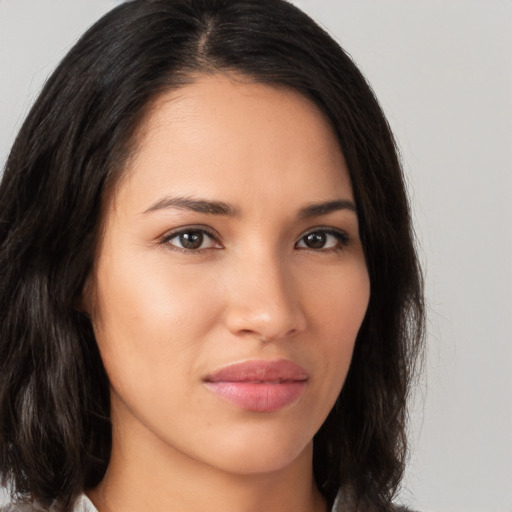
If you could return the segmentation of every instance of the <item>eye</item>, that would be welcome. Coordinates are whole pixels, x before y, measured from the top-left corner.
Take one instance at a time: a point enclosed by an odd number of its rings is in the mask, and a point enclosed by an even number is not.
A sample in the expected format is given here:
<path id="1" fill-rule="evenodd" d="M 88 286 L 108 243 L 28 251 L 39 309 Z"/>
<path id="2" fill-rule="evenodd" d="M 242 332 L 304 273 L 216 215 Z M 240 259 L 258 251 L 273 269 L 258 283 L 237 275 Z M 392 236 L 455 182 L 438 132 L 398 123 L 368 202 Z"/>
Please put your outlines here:
<path id="1" fill-rule="evenodd" d="M 175 232 L 169 234 L 164 237 L 162 243 L 170 245 L 174 248 L 186 251 L 200 251 L 202 250 L 221 247 L 213 234 L 204 229 L 193 229 L 188 228 Z"/>
<path id="2" fill-rule="evenodd" d="M 297 248 L 315 250 L 334 250 L 342 248 L 348 244 L 348 237 L 344 232 L 331 229 L 318 229 L 309 232 L 299 239 L 295 246 Z"/>

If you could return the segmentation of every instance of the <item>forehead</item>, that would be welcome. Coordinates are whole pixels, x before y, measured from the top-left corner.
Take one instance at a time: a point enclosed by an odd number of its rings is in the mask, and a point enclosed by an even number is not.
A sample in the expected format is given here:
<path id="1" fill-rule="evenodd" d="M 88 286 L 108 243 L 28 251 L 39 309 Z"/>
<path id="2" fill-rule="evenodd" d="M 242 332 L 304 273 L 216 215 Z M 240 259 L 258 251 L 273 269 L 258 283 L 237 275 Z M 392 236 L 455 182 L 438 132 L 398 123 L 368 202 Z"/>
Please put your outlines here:
<path id="1" fill-rule="evenodd" d="M 137 188 L 139 194 L 154 195 L 150 188 L 167 189 L 180 188 L 180 194 L 189 195 L 222 194 L 226 200 L 233 200 L 245 192 L 258 191 L 273 197 L 277 191 L 288 196 L 307 191 L 314 195 L 328 196 L 333 188 L 350 189 L 350 182 L 344 158 L 336 136 L 327 118 L 311 100 L 289 88 L 251 82 L 238 76 L 200 75 L 193 83 L 163 94 L 152 105 L 137 135 L 137 150 L 127 167 L 123 181 Z"/>

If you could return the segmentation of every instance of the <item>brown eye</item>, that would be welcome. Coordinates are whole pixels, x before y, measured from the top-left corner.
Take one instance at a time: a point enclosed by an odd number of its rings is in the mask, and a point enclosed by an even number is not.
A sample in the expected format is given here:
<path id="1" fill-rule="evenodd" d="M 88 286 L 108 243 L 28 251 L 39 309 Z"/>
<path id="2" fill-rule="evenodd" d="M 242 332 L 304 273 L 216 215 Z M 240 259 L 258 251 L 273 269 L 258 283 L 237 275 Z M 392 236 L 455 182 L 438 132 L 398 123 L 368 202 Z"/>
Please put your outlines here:
<path id="1" fill-rule="evenodd" d="M 192 232 L 181 233 L 178 237 L 181 247 L 191 250 L 195 250 L 200 248 L 203 242 L 204 236 L 202 232 L 196 231 L 190 231 Z"/>
<path id="2" fill-rule="evenodd" d="M 307 235 L 303 238 L 305 244 L 308 248 L 315 249 L 322 249 L 325 245 L 327 238 L 327 234 L 320 232 L 314 232 L 316 233 L 311 233 Z"/>
<path id="3" fill-rule="evenodd" d="M 221 246 L 216 241 L 213 235 L 204 230 L 194 229 L 188 229 L 168 235 L 164 238 L 163 242 L 177 249 L 188 251 L 199 251 L 204 249 L 217 248 Z"/>
<path id="4" fill-rule="evenodd" d="M 340 249 L 348 244 L 348 236 L 343 232 L 331 229 L 318 229 L 305 234 L 296 244 L 296 248 L 315 250 L 319 250 Z"/>

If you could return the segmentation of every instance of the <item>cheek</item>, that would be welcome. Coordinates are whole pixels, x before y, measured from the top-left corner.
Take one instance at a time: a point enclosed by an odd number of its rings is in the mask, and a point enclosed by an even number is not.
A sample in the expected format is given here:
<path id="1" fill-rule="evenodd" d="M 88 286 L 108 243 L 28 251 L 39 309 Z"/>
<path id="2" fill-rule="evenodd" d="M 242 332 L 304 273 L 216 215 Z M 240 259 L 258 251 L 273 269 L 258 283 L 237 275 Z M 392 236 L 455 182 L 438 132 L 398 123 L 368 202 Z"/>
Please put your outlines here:
<path id="1" fill-rule="evenodd" d="M 310 290 L 307 308 L 310 312 L 309 319 L 317 328 L 328 332 L 329 339 L 337 339 L 347 342 L 354 341 L 366 313 L 370 295 L 370 281 L 364 259 L 358 258 L 350 262 L 351 264 L 327 274 L 320 279 L 314 274 L 304 285 Z M 307 296 L 304 291 L 303 295 Z"/>
<path id="2" fill-rule="evenodd" d="M 176 382 L 188 369 L 193 369 L 200 352 L 201 340 L 210 329 L 216 315 L 217 301 L 214 283 L 202 282 L 199 287 L 191 276 L 159 261 L 150 261 L 118 255 L 115 265 L 99 264 L 96 278 L 96 304 L 93 324 L 98 344 L 107 373 L 114 388 L 135 385 L 139 389 L 145 386 L 161 386 Z"/>
<path id="3" fill-rule="evenodd" d="M 310 319 L 312 327 L 316 333 L 315 353 L 322 358 L 325 371 L 322 376 L 323 380 L 322 387 L 333 403 L 341 390 L 349 368 L 356 339 L 368 306 L 370 294 L 370 283 L 365 264 L 360 264 L 351 268 L 350 272 L 339 273 L 324 281 L 322 287 L 317 289 L 315 294 L 311 294 Z"/>

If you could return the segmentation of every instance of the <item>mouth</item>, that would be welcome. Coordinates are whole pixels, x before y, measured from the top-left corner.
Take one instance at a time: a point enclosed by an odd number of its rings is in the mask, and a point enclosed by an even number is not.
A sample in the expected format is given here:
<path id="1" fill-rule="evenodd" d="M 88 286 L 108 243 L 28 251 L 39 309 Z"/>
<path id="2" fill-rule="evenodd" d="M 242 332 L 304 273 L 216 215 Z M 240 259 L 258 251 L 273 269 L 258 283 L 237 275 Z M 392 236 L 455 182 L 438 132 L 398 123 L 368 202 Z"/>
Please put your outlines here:
<path id="1" fill-rule="evenodd" d="M 204 381 L 207 388 L 228 403 L 245 410 L 262 413 L 269 412 L 274 412 L 287 406 L 297 401 L 304 391 L 309 377 L 306 370 L 294 362 L 287 360 L 267 361 L 253 360 L 227 366 L 207 376 Z"/>

